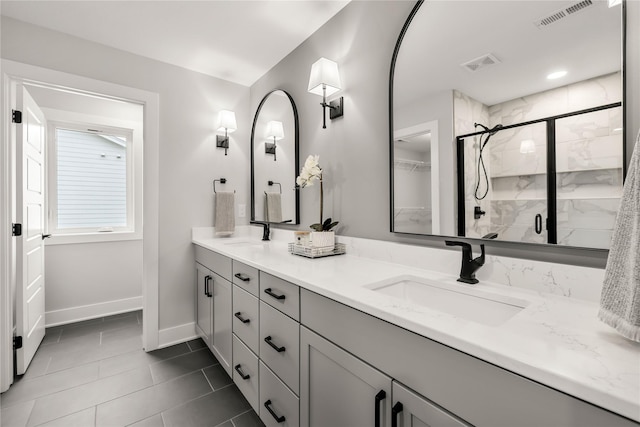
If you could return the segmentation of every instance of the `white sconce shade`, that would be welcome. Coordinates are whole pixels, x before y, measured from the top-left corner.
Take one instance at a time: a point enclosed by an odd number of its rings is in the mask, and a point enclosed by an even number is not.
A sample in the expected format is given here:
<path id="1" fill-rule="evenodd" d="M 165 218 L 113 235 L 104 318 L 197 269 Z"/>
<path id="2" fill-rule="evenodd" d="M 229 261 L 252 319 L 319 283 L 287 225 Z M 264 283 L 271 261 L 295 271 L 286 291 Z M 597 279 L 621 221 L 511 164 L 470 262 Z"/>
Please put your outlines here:
<path id="1" fill-rule="evenodd" d="M 326 89 L 325 96 L 329 96 L 339 91 L 342 87 L 337 63 L 334 62 L 325 58 L 321 58 L 312 65 L 309 81 L 308 91 L 317 95 L 323 95 L 323 84 Z"/>
<path id="2" fill-rule="evenodd" d="M 283 122 L 277 121 L 270 121 L 267 125 L 267 129 L 265 135 L 267 138 L 275 140 L 280 140 L 284 138 Z"/>
<path id="3" fill-rule="evenodd" d="M 527 139 L 529 140 L 525 140 L 521 141 L 520 148 L 520 153 L 525 154 L 534 153 L 536 150 L 535 141 L 533 140 Z"/>
<path id="4" fill-rule="evenodd" d="M 219 125 L 217 131 L 224 131 L 228 133 L 231 133 L 237 129 L 237 126 L 235 114 L 233 111 L 225 110 L 221 110 L 218 115 L 218 121 Z"/>
<path id="5" fill-rule="evenodd" d="M 309 81 L 308 92 L 324 97 L 321 105 L 323 109 L 323 128 L 326 128 L 326 109 L 330 109 L 330 118 L 333 119 L 343 116 L 343 97 L 329 103 L 326 102 L 327 97 L 339 91 L 342 87 L 337 63 L 325 58 L 321 58 L 312 65 Z"/>

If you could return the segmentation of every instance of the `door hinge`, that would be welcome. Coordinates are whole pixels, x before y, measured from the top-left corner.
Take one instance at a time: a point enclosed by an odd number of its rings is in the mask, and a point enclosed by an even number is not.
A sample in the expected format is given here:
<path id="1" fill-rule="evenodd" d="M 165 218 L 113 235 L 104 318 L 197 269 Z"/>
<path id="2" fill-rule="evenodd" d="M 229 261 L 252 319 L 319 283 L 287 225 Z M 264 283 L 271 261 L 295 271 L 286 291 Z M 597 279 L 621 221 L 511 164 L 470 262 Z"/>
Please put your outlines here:
<path id="1" fill-rule="evenodd" d="M 12 110 L 12 122 L 14 123 L 18 123 L 18 124 L 22 123 L 22 112 L 18 110 Z"/>
<path id="2" fill-rule="evenodd" d="M 13 339 L 13 345 L 14 351 L 23 347 L 23 337 L 21 336 L 15 336 Z"/>
<path id="3" fill-rule="evenodd" d="M 12 235 L 15 236 L 21 236 L 22 234 L 22 224 L 18 223 L 13 223 L 12 226 Z"/>

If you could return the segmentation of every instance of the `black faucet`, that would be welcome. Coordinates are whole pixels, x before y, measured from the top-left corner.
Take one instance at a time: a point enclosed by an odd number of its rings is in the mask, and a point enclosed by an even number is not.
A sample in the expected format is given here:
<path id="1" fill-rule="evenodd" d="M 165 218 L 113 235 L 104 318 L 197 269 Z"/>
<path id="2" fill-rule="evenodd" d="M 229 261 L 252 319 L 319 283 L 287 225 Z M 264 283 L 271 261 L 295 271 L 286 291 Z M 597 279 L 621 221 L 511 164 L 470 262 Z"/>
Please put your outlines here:
<path id="1" fill-rule="evenodd" d="M 462 246 L 462 264 L 460 274 L 458 281 L 471 284 L 475 284 L 479 282 L 475 277 L 475 273 L 480 267 L 484 265 L 485 259 L 484 243 L 480 245 L 482 255 L 474 259 L 472 257 L 472 251 L 471 246 L 469 243 L 458 241 L 453 241 L 445 240 L 445 244 L 448 246 Z"/>
<path id="2" fill-rule="evenodd" d="M 250 221 L 251 224 L 258 224 L 263 226 L 263 235 L 262 240 L 265 241 L 269 241 L 270 239 L 270 223 L 266 222 L 258 221 Z"/>

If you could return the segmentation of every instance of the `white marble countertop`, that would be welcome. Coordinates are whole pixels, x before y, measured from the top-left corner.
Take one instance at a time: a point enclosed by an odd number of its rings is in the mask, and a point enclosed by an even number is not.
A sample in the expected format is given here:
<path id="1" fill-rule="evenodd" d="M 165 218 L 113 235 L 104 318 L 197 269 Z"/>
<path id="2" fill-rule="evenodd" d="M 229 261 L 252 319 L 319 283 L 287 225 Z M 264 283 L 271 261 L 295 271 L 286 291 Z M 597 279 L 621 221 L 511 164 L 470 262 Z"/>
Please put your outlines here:
<path id="1" fill-rule="evenodd" d="M 440 283 L 453 287 L 469 286 L 456 281 L 457 276 L 349 255 L 310 259 L 288 253 L 286 242 L 252 240 L 250 245 L 247 237 L 217 238 L 198 233 L 194 230 L 193 243 L 227 256 L 296 284 L 304 288 L 496 365 L 636 421 L 640 422 L 640 344 L 625 339 L 597 319 L 598 305 L 592 302 L 482 281 L 472 286 L 474 290 L 528 301 L 527 307 L 499 326 L 488 326 L 414 304 L 406 303 L 368 289 L 367 285 L 405 275 L 436 280 Z"/>

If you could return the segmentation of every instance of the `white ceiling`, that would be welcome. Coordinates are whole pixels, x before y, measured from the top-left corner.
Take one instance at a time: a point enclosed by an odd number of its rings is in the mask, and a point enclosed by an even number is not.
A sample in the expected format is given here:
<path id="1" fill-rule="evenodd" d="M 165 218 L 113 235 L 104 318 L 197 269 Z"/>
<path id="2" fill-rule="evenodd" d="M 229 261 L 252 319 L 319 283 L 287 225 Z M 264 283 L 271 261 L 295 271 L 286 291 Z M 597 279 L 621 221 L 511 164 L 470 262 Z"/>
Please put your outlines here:
<path id="1" fill-rule="evenodd" d="M 549 15 L 561 8 L 576 4 L 579 0 L 516 0 L 508 1 L 458 0 L 454 1 L 428 1 L 420 8 L 404 38 L 396 65 L 394 85 L 394 102 L 396 106 L 410 105 L 440 91 L 455 89 L 489 106 L 506 101 L 618 71 L 621 67 L 621 5 L 609 9 L 607 0 L 594 0 L 591 6 L 541 29 L 534 25 L 535 20 Z M 463 68 L 461 64 L 489 53 L 502 62 L 473 72 Z M 546 80 L 547 73 L 565 68 L 568 72 L 567 77 L 556 80 Z"/>
<path id="2" fill-rule="evenodd" d="M 13 1 L 1 0 L 0 13 L 9 17 L 68 34 L 243 85 L 250 86 L 318 29 L 346 5 L 350 0 L 242 1 L 116 1 Z"/>

